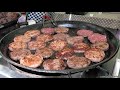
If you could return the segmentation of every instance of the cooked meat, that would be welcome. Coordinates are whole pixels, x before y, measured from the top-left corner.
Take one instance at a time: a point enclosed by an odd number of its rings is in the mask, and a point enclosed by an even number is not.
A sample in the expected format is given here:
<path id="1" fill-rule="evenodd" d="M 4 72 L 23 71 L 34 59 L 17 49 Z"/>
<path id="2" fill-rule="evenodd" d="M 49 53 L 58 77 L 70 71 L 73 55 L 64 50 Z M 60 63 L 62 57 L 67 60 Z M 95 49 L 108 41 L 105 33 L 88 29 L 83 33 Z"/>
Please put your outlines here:
<path id="1" fill-rule="evenodd" d="M 42 35 L 37 36 L 36 40 L 39 41 L 45 42 L 49 42 L 49 41 L 53 40 L 53 39 L 52 35 L 44 34 L 40 34 Z"/>
<path id="2" fill-rule="evenodd" d="M 42 28 L 41 31 L 43 34 L 54 34 L 55 31 L 54 28 Z"/>
<path id="3" fill-rule="evenodd" d="M 78 42 L 83 42 L 84 38 L 85 37 L 79 36 L 75 36 L 67 38 L 67 40 L 68 44 L 73 45 L 74 43 L 80 41 Z"/>
<path id="4" fill-rule="evenodd" d="M 11 21 L 17 18 L 18 14 L 15 12 L 7 12 L 6 15 L 7 18 L 8 16 L 11 20 Z"/>
<path id="5" fill-rule="evenodd" d="M 98 42 L 93 44 L 92 43 L 91 48 L 96 48 L 100 49 L 104 51 L 107 51 L 109 48 L 109 44 L 106 42 Z"/>
<path id="6" fill-rule="evenodd" d="M 81 42 L 77 42 L 73 44 L 74 52 L 77 53 L 83 53 L 90 48 L 88 44 Z"/>
<path id="7" fill-rule="evenodd" d="M 23 42 L 14 42 L 10 43 L 8 47 L 10 51 L 18 50 L 22 49 L 26 49 L 27 48 L 27 44 Z"/>
<path id="8" fill-rule="evenodd" d="M 28 42 L 32 39 L 29 37 L 27 37 L 23 35 L 18 35 L 20 36 L 16 36 L 14 39 L 14 42 Z"/>
<path id="9" fill-rule="evenodd" d="M 50 44 L 50 48 L 54 50 L 55 51 L 59 51 L 63 49 L 67 44 L 66 41 L 60 40 L 54 40 L 56 41 L 52 41 Z"/>
<path id="10" fill-rule="evenodd" d="M 66 63 L 61 59 L 52 59 L 54 60 L 49 59 L 47 61 L 46 59 L 43 63 L 43 66 L 45 70 L 64 70 L 66 67 Z"/>
<path id="11" fill-rule="evenodd" d="M 69 29 L 69 28 L 58 26 L 60 27 L 55 28 L 55 32 L 58 33 L 68 33 Z"/>
<path id="12" fill-rule="evenodd" d="M 59 58 L 67 60 L 70 56 L 72 56 L 74 52 L 73 49 L 73 48 L 66 47 L 60 51 L 56 53 L 56 58 Z"/>
<path id="13" fill-rule="evenodd" d="M 22 50 L 16 50 L 9 53 L 10 54 L 10 58 L 16 61 L 19 60 L 27 55 L 31 54 L 30 50 L 24 49 L 20 49 Z"/>
<path id="14" fill-rule="evenodd" d="M 29 42 L 28 43 L 28 48 L 31 50 L 41 49 L 45 47 L 46 45 L 47 44 L 41 41 L 31 41 Z"/>
<path id="15" fill-rule="evenodd" d="M 73 55 L 75 56 L 70 57 L 67 61 L 67 64 L 69 68 L 77 69 L 84 68 L 90 65 L 91 61 L 84 57 L 80 57 Z"/>
<path id="16" fill-rule="evenodd" d="M 23 58 L 20 59 L 20 64 L 28 67 L 34 68 L 38 67 L 42 64 L 43 60 L 43 57 L 39 55 L 40 56 L 34 55 L 30 54 L 32 55 L 28 55 Z"/>
<path id="17" fill-rule="evenodd" d="M 52 56 L 53 54 L 53 50 L 49 48 L 45 47 L 45 48 L 38 50 L 40 49 L 37 49 L 35 54 L 38 55 L 42 55 L 44 59 L 45 58 L 48 58 Z"/>
<path id="18" fill-rule="evenodd" d="M 23 34 L 28 37 L 34 38 L 39 35 L 40 35 L 40 31 L 38 30 L 31 30 L 27 31 Z"/>
<path id="19" fill-rule="evenodd" d="M 89 39 L 91 43 L 102 42 L 107 42 L 107 40 L 106 35 L 104 35 L 97 33 L 95 33 L 88 37 L 88 39 Z"/>
<path id="20" fill-rule="evenodd" d="M 70 37 L 68 34 L 65 34 L 61 33 L 59 34 L 55 34 L 53 37 L 54 40 L 65 40 Z"/>
<path id="21" fill-rule="evenodd" d="M 7 21 L 6 18 L 1 18 L 0 20 L 0 24 L 4 24 L 8 22 Z"/>
<path id="22" fill-rule="evenodd" d="M 94 32 L 90 30 L 86 30 L 82 29 L 77 31 L 77 35 L 79 35 L 85 37 L 91 36 L 93 33 Z"/>
<path id="23" fill-rule="evenodd" d="M 105 56 L 105 55 L 104 51 L 99 49 L 94 48 L 90 48 L 92 49 L 87 50 L 84 54 L 86 58 L 87 58 L 93 62 L 99 62 L 103 60 Z"/>

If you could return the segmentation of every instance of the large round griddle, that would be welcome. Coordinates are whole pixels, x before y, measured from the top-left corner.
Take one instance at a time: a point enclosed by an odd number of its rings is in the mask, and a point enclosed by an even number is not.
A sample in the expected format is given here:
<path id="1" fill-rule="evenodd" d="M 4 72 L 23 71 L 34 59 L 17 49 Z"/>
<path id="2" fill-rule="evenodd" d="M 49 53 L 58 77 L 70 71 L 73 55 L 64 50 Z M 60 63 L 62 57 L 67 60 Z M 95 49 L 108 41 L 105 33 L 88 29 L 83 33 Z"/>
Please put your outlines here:
<path id="1" fill-rule="evenodd" d="M 21 65 L 17 62 L 14 61 L 10 59 L 9 55 L 8 44 L 12 42 L 14 37 L 25 33 L 27 30 L 38 29 L 40 30 L 42 28 L 42 24 L 36 24 L 32 25 L 17 29 L 9 33 L 2 38 L 0 42 L 0 54 L 2 55 L 3 59 L 10 63 L 11 64 L 17 67 L 21 68 L 25 70 L 32 71 L 38 73 L 38 72 L 41 73 L 55 73 L 64 74 L 73 73 L 81 71 L 83 71 L 94 68 L 110 60 L 111 60 L 111 58 L 115 56 L 118 51 L 119 47 L 119 42 L 118 40 L 113 33 L 112 33 L 106 29 L 100 26 L 89 23 L 77 21 L 56 21 L 57 25 L 67 27 L 70 29 L 68 33 L 71 37 L 72 36 L 76 35 L 77 30 L 84 29 L 88 29 L 93 31 L 97 33 L 103 34 L 107 36 L 107 39 L 110 46 L 108 51 L 107 49 L 106 53 L 105 51 L 106 56 L 105 56 L 104 60 L 98 63 L 92 63 L 87 67 L 86 68 L 74 69 L 67 68 L 64 70 L 45 70 L 42 68 L 41 67 L 37 68 L 32 68 Z M 46 27 L 55 27 L 50 23 L 45 23 Z M 86 40 L 87 43 L 90 43 L 88 42 L 90 41 Z"/>

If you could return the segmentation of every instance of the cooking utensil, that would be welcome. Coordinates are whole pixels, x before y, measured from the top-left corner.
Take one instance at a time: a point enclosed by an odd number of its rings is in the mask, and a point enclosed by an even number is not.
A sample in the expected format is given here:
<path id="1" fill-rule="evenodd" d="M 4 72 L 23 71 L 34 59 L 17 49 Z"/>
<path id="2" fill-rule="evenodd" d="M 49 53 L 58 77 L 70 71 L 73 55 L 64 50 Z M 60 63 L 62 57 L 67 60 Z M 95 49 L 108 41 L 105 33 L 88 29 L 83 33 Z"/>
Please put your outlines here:
<path id="1" fill-rule="evenodd" d="M 42 28 L 42 24 L 36 24 L 32 25 L 17 29 L 9 33 L 2 38 L 0 42 L 0 54 L 2 55 L 3 59 L 7 61 L 11 64 L 17 67 L 25 70 L 34 72 L 39 73 L 37 72 L 42 73 L 54 73 L 63 74 L 74 73 L 87 70 L 94 68 L 108 61 L 113 57 L 114 57 L 116 53 L 117 53 L 119 48 L 119 43 L 117 42 L 119 42 L 115 35 L 106 29 L 100 26 L 89 23 L 77 21 L 56 21 L 57 25 L 66 27 L 70 29 L 68 33 L 68 34 L 72 36 L 76 35 L 77 30 L 82 29 L 88 29 L 93 31 L 97 33 L 105 34 L 107 36 L 108 42 L 110 46 L 109 50 L 105 52 L 106 54 L 105 58 L 101 62 L 95 63 L 90 63 L 92 64 L 87 67 L 78 69 L 73 69 L 67 68 L 64 70 L 45 70 L 41 67 L 37 68 L 32 68 L 21 65 L 18 63 L 10 59 L 9 55 L 8 44 L 13 41 L 13 39 L 14 37 L 24 33 L 29 30 L 36 29 L 40 29 Z M 48 27 L 55 27 L 49 23 L 44 23 L 48 25 Z"/>

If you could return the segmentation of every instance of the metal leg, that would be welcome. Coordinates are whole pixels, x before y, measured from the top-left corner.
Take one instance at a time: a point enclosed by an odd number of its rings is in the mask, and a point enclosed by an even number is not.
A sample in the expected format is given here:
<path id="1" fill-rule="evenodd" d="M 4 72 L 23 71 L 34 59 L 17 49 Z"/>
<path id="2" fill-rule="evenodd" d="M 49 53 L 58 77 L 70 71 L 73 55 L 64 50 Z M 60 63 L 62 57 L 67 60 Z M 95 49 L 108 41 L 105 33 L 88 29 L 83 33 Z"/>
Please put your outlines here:
<path id="1" fill-rule="evenodd" d="M 99 66 L 95 67 L 107 73 L 109 75 L 107 76 L 111 76 L 113 75 L 109 72 L 107 72 L 109 71 Z"/>
<path id="2" fill-rule="evenodd" d="M 69 78 L 72 78 L 70 71 L 69 73 L 67 73 Z"/>

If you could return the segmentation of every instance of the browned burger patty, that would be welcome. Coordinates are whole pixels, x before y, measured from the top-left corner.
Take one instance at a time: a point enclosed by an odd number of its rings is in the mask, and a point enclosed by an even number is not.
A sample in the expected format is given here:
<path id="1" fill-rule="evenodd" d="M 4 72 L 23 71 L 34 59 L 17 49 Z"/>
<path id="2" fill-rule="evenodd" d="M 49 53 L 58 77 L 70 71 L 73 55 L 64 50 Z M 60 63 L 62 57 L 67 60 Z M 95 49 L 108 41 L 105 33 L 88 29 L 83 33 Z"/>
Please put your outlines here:
<path id="1" fill-rule="evenodd" d="M 31 30 L 27 31 L 23 34 L 28 37 L 34 38 L 39 35 L 40 35 L 40 31 L 38 30 Z"/>
<path id="2" fill-rule="evenodd" d="M 16 61 L 19 60 L 27 55 L 31 54 L 30 50 L 24 49 L 20 49 L 22 50 L 17 50 L 10 52 L 10 58 Z"/>
<path id="3" fill-rule="evenodd" d="M 67 40 L 68 44 L 72 45 L 76 42 L 83 42 L 84 38 L 85 37 L 79 36 L 75 36 L 67 38 Z"/>
<path id="4" fill-rule="evenodd" d="M 43 60 L 43 57 L 39 55 L 40 56 L 34 55 L 30 54 L 32 55 L 28 55 L 23 58 L 20 59 L 20 64 L 28 67 L 34 68 L 38 67 L 42 64 Z"/>
<path id="5" fill-rule="evenodd" d="M 28 49 L 33 50 L 41 49 L 45 47 L 46 47 L 46 43 L 45 43 L 41 41 L 32 41 L 28 42 Z"/>
<path id="6" fill-rule="evenodd" d="M 84 57 L 80 57 L 73 55 L 75 56 L 70 57 L 67 61 L 67 64 L 69 68 L 77 69 L 86 67 L 90 65 L 91 61 Z"/>
<path id="7" fill-rule="evenodd" d="M 53 39 L 52 35 L 44 34 L 40 34 L 42 35 L 37 36 L 36 40 L 39 41 L 48 42 L 52 40 L 53 40 Z"/>
<path id="8" fill-rule="evenodd" d="M 90 48 L 92 49 L 87 50 L 84 54 L 86 58 L 87 58 L 93 62 L 99 62 L 103 60 L 105 56 L 105 55 L 104 51 L 99 49 L 94 48 Z"/>
<path id="9" fill-rule="evenodd" d="M 44 59 L 45 58 L 48 58 L 52 56 L 53 54 L 53 50 L 49 48 L 45 47 L 45 48 L 38 50 L 40 49 L 37 49 L 35 54 L 38 55 L 42 55 Z"/>
<path id="10" fill-rule="evenodd" d="M 109 44 L 106 42 L 98 42 L 93 44 L 92 43 L 91 48 L 96 48 L 100 49 L 104 51 L 107 51 L 109 48 Z"/>
<path id="11" fill-rule="evenodd" d="M 18 50 L 22 49 L 26 49 L 27 48 L 27 44 L 23 42 L 14 42 L 10 43 L 8 47 L 10 51 Z"/>
<path id="12" fill-rule="evenodd" d="M 43 34 L 54 34 L 55 31 L 54 28 L 42 28 L 41 31 Z"/>
<path id="13" fill-rule="evenodd" d="M 82 29 L 77 31 L 77 35 L 79 35 L 85 37 L 91 36 L 93 33 L 93 31 L 89 30 Z"/>
<path id="14" fill-rule="evenodd" d="M 67 60 L 68 58 L 72 56 L 74 52 L 73 49 L 73 48 L 66 47 L 60 51 L 56 53 L 56 58 L 59 58 Z"/>
<path id="15" fill-rule="evenodd" d="M 43 62 L 43 66 L 45 70 L 64 70 L 66 67 L 66 63 L 61 59 L 52 59 L 54 60 L 50 59 L 48 60 L 47 60 Z"/>
<path id="16" fill-rule="evenodd" d="M 88 44 L 81 42 L 77 42 L 73 44 L 74 52 L 77 53 L 83 53 L 90 48 Z"/>
<path id="17" fill-rule="evenodd" d="M 31 38 L 23 35 L 18 35 L 20 36 L 16 36 L 14 39 L 14 42 L 28 42 L 32 39 Z"/>
<path id="18" fill-rule="evenodd" d="M 63 49 L 67 44 L 66 41 L 60 40 L 56 40 L 50 43 L 50 48 L 54 50 L 55 51 L 59 51 Z"/>
<path id="19" fill-rule="evenodd" d="M 61 34 L 57 34 L 53 36 L 53 39 L 56 40 L 65 40 L 70 37 L 68 34 L 60 33 Z"/>
<path id="20" fill-rule="evenodd" d="M 57 27 L 56 29 L 55 27 L 55 32 L 58 33 L 68 33 L 69 29 L 70 28 L 62 27 Z"/>
<path id="21" fill-rule="evenodd" d="M 107 37 L 108 36 L 97 33 L 95 33 L 91 35 L 87 38 L 89 39 L 91 43 L 102 42 L 107 42 Z"/>

